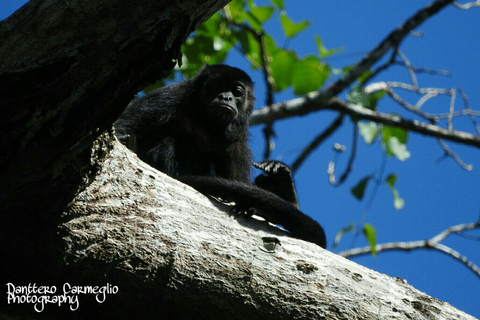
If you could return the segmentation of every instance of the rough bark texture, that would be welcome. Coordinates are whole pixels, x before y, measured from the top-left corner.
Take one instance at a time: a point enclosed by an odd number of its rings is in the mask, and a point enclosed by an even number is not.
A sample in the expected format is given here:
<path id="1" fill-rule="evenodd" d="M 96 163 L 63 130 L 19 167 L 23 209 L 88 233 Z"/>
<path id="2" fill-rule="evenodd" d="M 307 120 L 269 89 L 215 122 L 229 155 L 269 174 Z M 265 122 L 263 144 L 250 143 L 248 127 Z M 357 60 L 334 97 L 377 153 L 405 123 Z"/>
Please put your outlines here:
<path id="1" fill-rule="evenodd" d="M 101 266 L 103 281 L 119 287 L 120 292 L 130 290 L 132 276 L 136 282 L 134 289 L 152 294 L 142 296 L 146 305 L 155 307 L 151 315 L 159 314 L 175 319 L 200 316 L 209 319 L 474 319 L 450 305 L 428 296 L 410 286 L 402 279 L 389 277 L 342 258 L 315 245 L 289 237 L 285 232 L 262 221 L 229 214 L 225 208 L 175 180 L 158 172 L 142 162 L 124 146 L 116 142 L 104 161 L 101 169 L 92 184 L 77 196 L 65 212 L 61 226 L 66 260 L 74 272 L 84 272 L 86 280 L 91 281 L 92 268 Z M 109 302 L 116 303 L 125 295 L 108 295 Z M 181 308 L 177 307 L 175 302 L 181 301 Z M 276 238 L 265 242 L 264 237 Z M 268 245 L 279 240 L 273 248 Z"/>

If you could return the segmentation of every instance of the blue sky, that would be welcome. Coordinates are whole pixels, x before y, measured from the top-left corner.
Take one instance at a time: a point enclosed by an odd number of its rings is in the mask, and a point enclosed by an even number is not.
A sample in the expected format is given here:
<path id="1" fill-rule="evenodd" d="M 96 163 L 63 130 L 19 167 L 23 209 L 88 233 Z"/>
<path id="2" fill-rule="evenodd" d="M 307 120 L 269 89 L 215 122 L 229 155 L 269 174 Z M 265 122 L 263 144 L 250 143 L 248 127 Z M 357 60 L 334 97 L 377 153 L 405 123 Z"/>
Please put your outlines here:
<path id="1" fill-rule="evenodd" d="M 475 166 L 472 172 L 463 171 L 452 159 L 436 162 L 444 153 L 435 140 L 416 134 L 410 134 L 407 147 L 412 156 L 404 162 L 388 158 L 385 174 L 397 173 L 399 177 L 396 186 L 406 206 L 398 211 L 393 208 L 392 194 L 386 185 L 381 186 L 365 220 L 376 227 L 378 243 L 396 241 L 411 241 L 429 238 L 451 226 L 476 221 L 480 213 L 480 150 L 446 142 L 465 162 Z M 319 34 L 328 48 L 344 48 L 343 52 L 327 60 L 333 67 L 340 68 L 354 63 L 374 47 L 392 30 L 431 1 L 386 1 L 382 0 L 356 1 L 339 0 L 327 1 L 285 0 L 287 12 L 294 21 L 309 19 L 312 25 L 300 36 L 290 41 L 288 47 L 294 49 L 301 56 L 317 53 L 314 36 Z M 424 75 L 419 77 L 420 85 L 426 87 L 461 87 L 469 97 L 470 107 L 480 110 L 480 7 L 464 11 L 452 7 L 444 10 L 417 29 L 424 33 L 424 37 L 408 37 L 400 48 L 414 66 L 447 70 L 453 73 L 451 77 Z M 329 184 L 326 172 L 328 164 L 333 158 L 332 144 L 341 143 L 350 148 L 352 125 L 348 118 L 342 128 L 320 146 L 300 168 L 295 176 L 301 209 L 313 217 L 325 227 L 329 243 L 333 243 L 336 233 L 351 222 L 359 222 L 366 205 L 366 201 L 360 202 L 351 196 L 350 189 L 363 177 L 379 170 L 382 158 L 379 143 L 369 146 L 360 141 L 354 170 L 344 185 L 335 188 Z M 369 257 L 355 258 L 355 262 L 391 276 L 403 278 L 416 288 L 480 318 L 480 279 L 462 265 L 451 258 L 436 252 L 422 250 L 409 253 L 384 252 L 375 258 Z M 326 128 L 337 114 L 325 111 L 277 122 L 274 127 L 278 135 L 272 157 L 290 164 L 313 137 Z M 480 242 L 452 236 L 443 243 L 450 246 L 480 266 Z M 256 84 L 257 107 L 263 106 L 265 101 L 263 81 L 259 74 L 250 70 L 246 61 L 236 53 L 228 58 L 229 64 L 242 68 L 251 74 Z M 251 144 L 256 160 L 260 160 L 263 153 L 262 126 L 251 127 Z M 11 0 L 0 2 L 0 20 L 8 16 L 27 1 Z M 408 81 L 408 74 L 403 68 L 396 67 L 377 79 L 389 81 Z M 435 99 L 425 107 L 432 112 L 446 112 L 449 102 L 445 99 Z M 279 43 L 283 44 L 283 36 L 278 23 L 278 18 L 274 18 L 268 29 Z M 381 112 L 401 112 L 390 99 L 383 99 L 379 107 Z M 454 122 L 455 129 L 475 132 L 467 118 Z M 348 249 L 352 244 L 352 238 L 346 235 L 338 250 Z M 290 90 L 275 97 L 277 102 L 294 98 Z M 336 166 L 339 173 L 343 170 L 348 157 L 348 151 Z M 353 246 L 365 246 L 365 241 L 359 237 Z M 461 99 L 457 99 L 456 108 L 462 108 Z M 373 188 L 372 183 L 367 190 L 367 198 Z"/>

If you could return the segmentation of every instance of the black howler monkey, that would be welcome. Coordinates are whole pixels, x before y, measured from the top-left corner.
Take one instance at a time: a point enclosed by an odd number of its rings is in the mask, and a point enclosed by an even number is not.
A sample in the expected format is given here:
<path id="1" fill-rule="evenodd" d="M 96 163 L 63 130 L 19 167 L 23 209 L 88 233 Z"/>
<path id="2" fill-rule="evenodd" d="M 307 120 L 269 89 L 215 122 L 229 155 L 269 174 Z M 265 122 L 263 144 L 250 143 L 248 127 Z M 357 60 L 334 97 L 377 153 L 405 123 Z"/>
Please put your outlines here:
<path id="1" fill-rule="evenodd" d="M 253 109 L 254 101 L 253 84 L 249 76 L 240 69 L 224 65 L 208 65 L 193 78 L 152 91 L 144 97 L 133 100 L 114 125 L 119 140 L 138 155 L 142 160 L 159 170 L 193 187 L 201 192 L 235 202 L 236 207 L 246 212 L 251 208 L 270 222 L 282 225 L 296 237 L 315 243 L 325 248 L 326 244 L 324 231 L 318 223 L 298 210 L 298 205 L 290 169 L 279 162 L 266 162 L 256 165 L 266 173 L 255 181 L 262 189 L 250 183 L 252 157 L 248 142 L 248 121 Z"/>

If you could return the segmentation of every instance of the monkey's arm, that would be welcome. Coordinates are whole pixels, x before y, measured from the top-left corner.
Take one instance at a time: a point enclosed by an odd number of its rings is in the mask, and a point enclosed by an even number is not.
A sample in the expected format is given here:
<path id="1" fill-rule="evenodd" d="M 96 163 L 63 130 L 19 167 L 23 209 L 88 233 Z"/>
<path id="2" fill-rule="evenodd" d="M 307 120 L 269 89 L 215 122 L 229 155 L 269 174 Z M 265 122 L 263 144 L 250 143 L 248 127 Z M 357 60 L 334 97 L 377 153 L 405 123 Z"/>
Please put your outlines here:
<path id="1" fill-rule="evenodd" d="M 232 201 L 238 204 L 246 204 L 250 207 L 258 209 L 260 215 L 268 221 L 285 227 L 294 237 L 314 243 L 326 249 L 326 238 L 323 228 L 314 220 L 297 209 L 295 206 L 272 193 L 263 189 L 253 185 L 216 177 L 196 176 L 182 176 L 177 179 L 189 185 L 203 193 L 221 198 L 228 201 Z"/>
<path id="2" fill-rule="evenodd" d="M 252 163 L 255 167 L 264 171 L 264 173 L 259 175 L 255 180 L 255 185 L 256 185 L 275 194 L 285 200 L 291 203 L 299 209 L 299 206 L 293 178 L 290 168 L 285 164 L 279 161 L 273 161 L 263 161 L 259 163 Z"/>

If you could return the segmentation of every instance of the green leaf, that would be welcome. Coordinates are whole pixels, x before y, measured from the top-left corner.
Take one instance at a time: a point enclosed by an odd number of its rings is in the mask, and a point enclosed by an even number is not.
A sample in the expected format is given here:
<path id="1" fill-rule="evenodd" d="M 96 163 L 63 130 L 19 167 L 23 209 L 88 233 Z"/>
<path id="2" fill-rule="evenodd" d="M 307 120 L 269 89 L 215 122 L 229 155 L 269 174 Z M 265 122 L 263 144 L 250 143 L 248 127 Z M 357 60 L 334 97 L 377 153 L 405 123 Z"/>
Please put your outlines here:
<path id="1" fill-rule="evenodd" d="M 255 5 L 252 0 L 248 1 L 249 12 L 247 12 L 247 16 L 246 17 L 248 21 L 249 21 L 251 25 L 256 31 L 260 31 L 262 29 L 261 24 L 270 19 L 273 14 L 275 10 L 273 7 L 267 6 L 258 6 L 260 7 L 255 6 Z"/>
<path id="2" fill-rule="evenodd" d="M 372 144 L 375 139 L 380 131 L 380 127 L 374 122 L 366 122 L 368 123 L 362 122 L 358 122 L 357 124 L 359 128 L 359 132 L 364 139 L 366 144 Z"/>
<path id="3" fill-rule="evenodd" d="M 390 188 L 392 192 L 394 200 L 394 207 L 397 211 L 403 208 L 405 204 L 405 201 L 400 197 L 398 192 L 396 188 L 395 189 L 395 184 L 398 178 L 399 177 L 395 174 L 390 174 L 386 179 L 386 181 Z"/>
<path id="4" fill-rule="evenodd" d="M 186 63 L 193 65 L 202 66 L 206 63 L 213 64 L 223 63 L 225 61 L 228 51 L 233 47 L 230 43 L 222 41 L 217 37 L 208 37 L 201 35 L 197 35 L 193 37 L 188 39 L 182 47 L 182 51 L 185 56 Z"/>
<path id="5" fill-rule="evenodd" d="M 272 55 L 272 60 L 269 65 L 271 70 L 271 75 L 275 82 L 275 91 L 280 91 L 285 89 L 292 84 L 292 76 L 295 64 L 298 59 L 295 54 L 291 51 L 279 50 Z"/>
<path id="6" fill-rule="evenodd" d="M 273 7 L 265 6 L 261 6 L 263 7 L 255 7 L 251 8 L 251 14 L 256 18 L 258 22 L 263 23 L 270 19 L 273 14 L 275 10 Z"/>
<path id="7" fill-rule="evenodd" d="M 356 186 L 351 189 L 352 194 L 359 200 L 362 200 L 368 183 L 373 177 L 374 176 L 369 175 L 362 179 Z"/>
<path id="8" fill-rule="evenodd" d="M 244 32 L 236 30 L 232 30 L 233 37 L 239 41 L 242 51 L 249 59 L 254 61 L 257 65 L 262 65 L 261 61 L 261 57 L 260 46 L 253 35 L 249 32 Z M 266 35 L 265 39 L 267 40 L 268 38 Z"/>
<path id="9" fill-rule="evenodd" d="M 388 146 L 388 150 L 397 158 L 402 161 L 407 160 L 410 156 L 410 152 L 407 150 L 406 146 L 407 145 L 400 142 L 397 137 L 392 137 L 389 139 Z"/>
<path id="10" fill-rule="evenodd" d="M 386 126 L 382 128 L 382 132 L 383 140 L 385 144 L 387 153 L 390 156 L 394 156 L 398 159 L 402 161 L 406 160 L 410 157 L 410 153 L 406 147 L 406 143 L 408 139 L 408 131 L 398 128 Z"/>
<path id="11" fill-rule="evenodd" d="M 295 95 L 303 95 L 316 90 L 320 88 L 325 82 L 328 77 L 329 73 L 329 67 L 327 64 L 320 62 L 318 58 L 313 56 L 309 56 L 302 60 L 297 60 L 294 65 L 292 77 L 292 83 Z"/>
<path id="12" fill-rule="evenodd" d="M 374 227 L 370 224 L 365 224 L 364 228 L 363 229 L 363 233 L 369 243 L 371 248 L 371 252 L 374 257 L 375 257 L 377 253 L 376 250 L 376 232 Z"/>
<path id="13" fill-rule="evenodd" d="M 362 83 L 370 76 L 371 76 L 372 72 L 371 69 L 369 69 L 363 73 L 358 79 L 359 82 Z"/>
<path id="14" fill-rule="evenodd" d="M 361 85 L 357 85 L 353 87 L 353 88 L 347 95 L 347 100 L 352 103 L 362 106 L 364 108 L 371 110 L 376 110 L 377 108 L 378 95 L 374 94 L 369 94 L 367 95 L 364 91 L 362 86 Z"/>
<path id="15" fill-rule="evenodd" d="M 324 47 L 321 39 L 320 36 L 316 35 L 315 38 L 315 39 L 317 46 L 318 51 L 321 58 L 324 58 L 337 53 L 343 50 L 344 49 L 327 49 Z"/>
<path id="16" fill-rule="evenodd" d="M 280 18 L 284 33 L 287 38 L 291 38 L 298 34 L 298 33 L 302 31 L 310 25 L 310 21 L 306 20 L 298 23 L 294 23 L 287 15 L 285 11 L 282 11 Z"/>
<path id="17" fill-rule="evenodd" d="M 400 143 L 406 143 L 408 139 L 408 131 L 404 129 L 398 128 L 396 127 L 384 126 L 382 130 L 383 137 L 387 139 L 391 137 L 396 137 Z"/>
<path id="18" fill-rule="evenodd" d="M 275 6 L 281 10 L 285 9 L 284 8 L 284 1 L 282 0 L 270 0 Z"/>
<path id="19" fill-rule="evenodd" d="M 345 233 L 354 232 L 355 228 L 355 224 L 354 223 L 350 223 L 348 227 L 343 228 L 336 234 L 333 246 L 331 247 L 334 249 L 336 249 L 341 239 Z"/>
<path id="20" fill-rule="evenodd" d="M 195 33 L 196 36 L 200 35 L 214 38 L 213 37 L 218 34 L 219 30 L 219 26 L 222 21 L 221 16 L 217 13 L 216 13 L 198 27 Z"/>
<path id="21" fill-rule="evenodd" d="M 246 15 L 246 13 L 244 10 L 244 1 L 242 0 L 232 0 L 228 5 L 224 7 L 224 11 L 227 17 L 232 20 L 237 22 L 241 22 L 245 19 Z"/>

